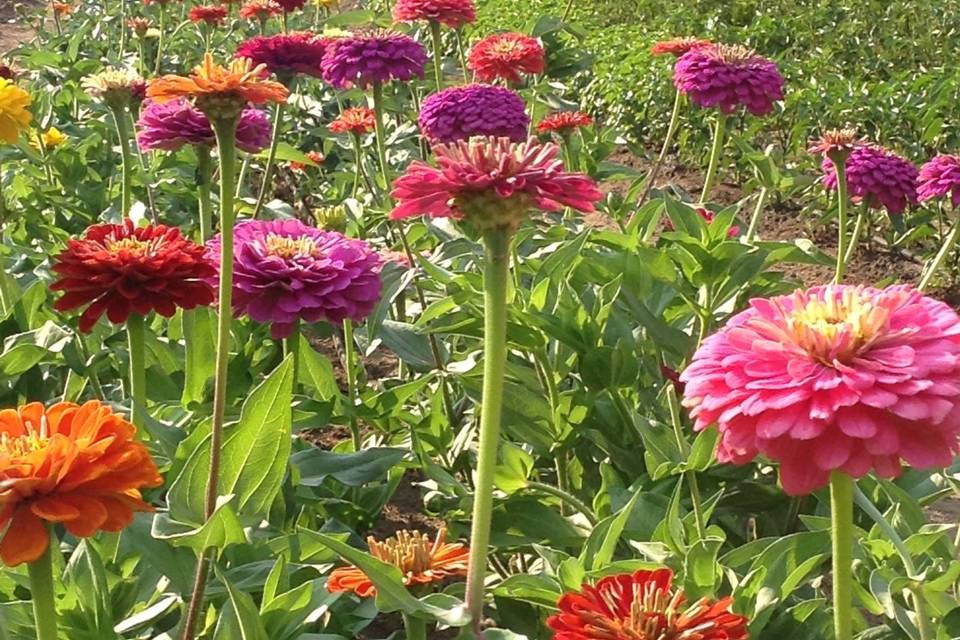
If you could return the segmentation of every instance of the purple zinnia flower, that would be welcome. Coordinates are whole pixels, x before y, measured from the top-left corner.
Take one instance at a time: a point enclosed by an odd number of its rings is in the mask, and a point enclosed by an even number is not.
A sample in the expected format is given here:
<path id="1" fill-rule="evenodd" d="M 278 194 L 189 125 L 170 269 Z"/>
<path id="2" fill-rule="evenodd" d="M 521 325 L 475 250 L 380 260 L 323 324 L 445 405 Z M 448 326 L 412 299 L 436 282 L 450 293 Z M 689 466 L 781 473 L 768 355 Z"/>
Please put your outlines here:
<path id="1" fill-rule="evenodd" d="M 846 174 L 850 195 L 854 201 L 865 201 L 868 207 L 877 208 L 884 206 L 890 215 L 901 214 L 908 204 L 917 204 L 917 186 L 918 170 L 912 163 L 900 156 L 878 145 L 865 145 L 854 148 L 846 162 Z M 824 185 L 829 189 L 835 190 L 837 186 L 836 173 L 832 161 L 826 156 L 822 163 Z"/>
<path id="2" fill-rule="evenodd" d="M 361 321 L 372 312 L 381 294 L 380 258 L 366 242 L 347 238 L 340 233 L 316 229 L 294 219 L 270 221 L 250 220 L 235 225 L 235 250 L 232 301 L 235 315 L 245 314 L 257 322 L 271 323 L 271 335 L 277 339 L 287 337 L 299 319 L 309 323 L 325 320 L 331 323 L 339 323 L 346 319 Z M 207 243 L 207 255 L 217 265 L 220 259 L 220 234 Z"/>
<path id="3" fill-rule="evenodd" d="M 689 96 L 692 102 L 701 107 L 719 107 L 724 114 L 732 113 L 742 106 L 755 115 L 764 115 L 772 112 L 774 102 L 783 99 L 784 80 L 774 62 L 756 54 L 753 50 L 739 45 L 726 45 L 718 44 L 693 48 L 679 58 L 675 67 L 673 81 L 677 90 Z"/>
<path id="4" fill-rule="evenodd" d="M 176 151 L 186 144 L 197 145 L 202 144 L 215 145 L 215 137 L 207 116 L 183 99 L 178 99 L 164 103 L 150 103 L 143 110 L 137 123 L 137 142 L 142 151 L 157 150 Z M 256 153 L 269 146 L 271 138 L 271 126 L 266 114 L 260 110 L 250 108 L 243 110 L 236 132 L 237 147 L 249 153 Z"/>
<path id="5" fill-rule="evenodd" d="M 931 199 L 950 195 L 953 207 L 960 207 L 960 156 L 954 155 L 940 154 L 923 165 L 919 172 L 917 194 L 919 201 L 925 201 Z"/>
<path id="6" fill-rule="evenodd" d="M 356 85 L 364 90 L 375 83 L 385 83 L 391 80 L 407 81 L 414 77 L 423 78 L 427 55 L 424 47 L 411 37 L 397 32 L 380 30 L 359 32 L 350 36 L 333 39 L 322 61 L 322 77 L 337 89 Z"/>
<path id="7" fill-rule="evenodd" d="M 530 119 L 526 113 L 524 100 L 515 92 L 509 89 L 490 85 L 474 84 L 442 90 L 427 97 L 423 102 L 418 121 L 421 130 L 431 142 L 448 143 L 468 139 L 473 136 L 509 137 L 514 143 L 526 140 Z"/>

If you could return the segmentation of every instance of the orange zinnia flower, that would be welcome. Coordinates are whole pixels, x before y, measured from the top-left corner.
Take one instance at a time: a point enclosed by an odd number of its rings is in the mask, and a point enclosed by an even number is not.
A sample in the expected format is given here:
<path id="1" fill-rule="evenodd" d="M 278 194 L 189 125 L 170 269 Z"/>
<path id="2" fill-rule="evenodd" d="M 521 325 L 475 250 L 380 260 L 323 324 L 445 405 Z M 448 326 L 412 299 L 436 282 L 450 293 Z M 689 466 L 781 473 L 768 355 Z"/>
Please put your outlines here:
<path id="1" fill-rule="evenodd" d="M 120 531 L 132 521 L 134 511 L 149 511 L 153 508 L 142 500 L 140 489 L 160 486 L 162 479 L 145 446 L 135 440 L 135 427 L 96 400 L 81 405 L 65 402 L 46 408 L 40 403 L 31 403 L 15 409 L 0 410 L 0 530 L 5 530 L 0 545 L 0 558 L 7 567 L 36 561 L 48 549 L 49 537 L 45 523 L 61 523 L 76 537 L 91 537 L 98 531 Z"/>
<path id="2" fill-rule="evenodd" d="M 381 542 L 369 536 L 368 543 L 370 553 L 380 560 L 398 567 L 403 574 L 403 581 L 406 586 L 423 585 L 442 581 L 451 576 L 466 576 L 470 549 L 459 543 L 445 543 L 446 530 L 442 528 L 437 533 L 436 540 L 432 543 L 429 537 L 420 532 L 403 530 Z M 363 571 L 353 565 L 336 569 L 328 577 L 327 588 L 331 593 L 342 592 L 353 592 L 362 597 L 376 596 L 376 588 Z"/>

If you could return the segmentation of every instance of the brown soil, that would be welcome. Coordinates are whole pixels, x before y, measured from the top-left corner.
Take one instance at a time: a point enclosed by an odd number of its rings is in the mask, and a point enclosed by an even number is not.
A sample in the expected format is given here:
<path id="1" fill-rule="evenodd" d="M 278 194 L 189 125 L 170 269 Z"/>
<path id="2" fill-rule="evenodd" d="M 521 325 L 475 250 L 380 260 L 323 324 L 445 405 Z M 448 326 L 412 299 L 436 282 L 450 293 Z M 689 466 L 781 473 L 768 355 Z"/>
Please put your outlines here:
<path id="1" fill-rule="evenodd" d="M 24 42 L 30 39 L 33 33 L 32 27 L 23 19 L 23 12 L 17 10 L 18 5 L 24 4 L 11 0 L 0 0 L 0 55 L 4 54 Z M 35 4 L 31 2 L 27 4 Z"/>

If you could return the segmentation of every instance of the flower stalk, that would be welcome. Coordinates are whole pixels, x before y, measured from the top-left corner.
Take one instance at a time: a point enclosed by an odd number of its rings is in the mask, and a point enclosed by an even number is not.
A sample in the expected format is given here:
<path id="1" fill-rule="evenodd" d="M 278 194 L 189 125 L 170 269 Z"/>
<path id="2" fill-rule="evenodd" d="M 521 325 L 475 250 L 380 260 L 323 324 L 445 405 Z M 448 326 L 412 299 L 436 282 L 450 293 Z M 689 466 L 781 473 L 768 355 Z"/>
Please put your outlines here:
<path id="1" fill-rule="evenodd" d="M 361 433 L 355 413 L 356 409 L 356 395 L 357 391 L 355 341 L 352 321 L 348 318 L 343 321 L 343 331 L 344 363 L 346 373 L 348 389 L 348 401 L 350 408 L 349 423 L 354 451 L 359 452 L 362 447 Z"/>
<path id="2" fill-rule="evenodd" d="M 846 156 L 837 153 L 835 157 L 830 157 L 835 169 L 837 180 L 838 214 L 838 230 L 837 259 L 834 282 L 839 285 L 844 277 L 847 257 L 847 235 L 846 231 L 848 214 L 848 186 L 846 176 Z"/>
<path id="3" fill-rule="evenodd" d="M 301 329 L 300 322 L 298 319 L 294 324 L 291 333 L 283 341 L 283 352 L 284 358 L 292 353 L 293 379 L 293 389 L 296 393 L 300 366 L 300 347 Z"/>
<path id="4" fill-rule="evenodd" d="M 644 191 L 638 202 L 641 206 L 646 201 L 659 175 L 679 124 L 679 118 L 683 102 L 683 95 L 680 91 L 676 91 L 674 103 L 667 131 L 658 157 L 654 165 L 651 169 Z"/>
<path id="5" fill-rule="evenodd" d="M 850 236 L 849 243 L 844 254 L 843 260 L 845 264 L 848 264 L 855 254 L 858 246 L 859 240 L 867 224 L 869 213 L 868 206 L 865 199 L 859 207 L 857 218 L 852 232 Z"/>
<path id="6" fill-rule="evenodd" d="M 121 210 L 123 218 L 128 216 L 132 205 L 132 177 L 131 172 L 132 160 L 129 142 L 130 134 L 126 112 L 126 106 L 111 106 L 111 111 L 114 121 L 121 153 Z"/>
<path id="7" fill-rule="evenodd" d="M 279 141 L 279 130 L 284 107 L 284 102 L 278 102 L 275 106 L 273 115 L 274 119 L 270 146 L 267 159 L 262 178 L 262 182 L 254 209 L 251 215 L 252 220 L 256 218 L 264 205 L 267 193 L 270 189 L 271 183 Z"/>
<path id="8" fill-rule="evenodd" d="M 51 537 L 47 549 L 39 559 L 34 562 L 28 564 L 32 606 L 35 620 L 36 640 L 57 640 L 58 636 L 52 564 L 52 555 L 55 542 Z"/>
<path id="9" fill-rule="evenodd" d="M 683 434 L 679 403 L 674 386 L 668 383 L 666 391 L 672 426 L 677 444 L 682 456 L 685 461 L 689 458 L 690 448 Z M 682 474 L 687 482 L 694 514 L 697 533 L 700 540 L 704 540 L 706 536 L 706 527 L 702 504 L 702 499 L 698 481 L 695 471 L 688 469 Z"/>
<path id="10" fill-rule="evenodd" d="M 443 81 L 442 58 L 443 52 L 441 28 L 441 24 L 435 20 L 430 20 L 430 26 L 433 48 L 433 59 L 434 71 L 436 82 L 436 91 L 443 90 Z"/>
<path id="11" fill-rule="evenodd" d="M 427 640 L 427 636 L 426 621 L 406 613 L 403 613 L 403 622 L 407 640 Z"/>
<path id="12" fill-rule="evenodd" d="M 934 276 L 941 267 L 951 253 L 956 244 L 957 240 L 960 235 L 960 222 L 956 222 L 944 240 L 940 249 L 932 261 L 928 264 L 919 284 L 918 289 L 922 292 L 928 287 Z"/>
<path id="13" fill-rule="evenodd" d="M 213 235 L 211 192 L 213 169 L 213 165 L 210 145 L 202 144 L 196 147 L 197 159 L 197 186 L 199 215 L 200 237 L 201 243 L 206 243 Z"/>
<path id="14" fill-rule="evenodd" d="M 130 385 L 129 393 L 131 400 L 131 422 L 139 430 L 143 430 L 146 407 L 146 388 L 145 343 L 145 317 L 136 313 L 129 315 L 126 324 L 128 340 L 128 349 Z"/>
<path id="15" fill-rule="evenodd" d="M 707 171 L 700 199 L 700 203 L 705 203 L 710 195 L 715 181 L 725 141 L 726 127 L 728 116 L 722 113 L 718 115 L 715 127 L 713 143 L 709 159 Z"/>
<path id="16" fill-rule="evenodd" d="M 759 192 L 756 204 L 746 233 L 745 240 L 748 244 L 752 243 L 756 235 L 757 228 L 768 198 L 770 189 L 764 185 Z"/>
<path id="17" fill-rule="evenodd" d="M 831 474 L 830 483 L 832 526 L 832 562 L 835 640 L 853 640 L 852 618 L 852 605 L 853 583 L 852 567 L 853 559 L 853 506 L 854 480 L 844 472 L 836 471 Z"/>

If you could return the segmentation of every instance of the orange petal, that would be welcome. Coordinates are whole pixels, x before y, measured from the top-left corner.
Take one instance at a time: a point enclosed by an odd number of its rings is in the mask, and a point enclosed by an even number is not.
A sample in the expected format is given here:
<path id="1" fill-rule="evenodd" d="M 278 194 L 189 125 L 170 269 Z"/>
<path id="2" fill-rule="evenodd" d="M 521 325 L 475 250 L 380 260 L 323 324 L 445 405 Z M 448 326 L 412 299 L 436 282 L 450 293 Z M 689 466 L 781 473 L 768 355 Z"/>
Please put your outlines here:
<path id="1" fill-rule="evenodd" d="M 71 496 L 67 495 L 54 495 L 41 498 L 31 504 L 31 510 L 37 517 L 50 522 L 64 522 L 78 518 L 81 514 L 80 510 L 71 500 Z"/>
<path id="2" fill-rule="evenodd" d="M 87 496 L 73 495 L 70 499 L 80 512 L 79 517 L 65 523 L 67 530 L 72 534 L 78 537 L 88 537 L 94 535 L 108 519 L 109 512 L 100 499 Z"/>
<path id="3" fill-rule="evenodd" d="M 40 519 L 35 516 L 28 507 L 21 507 L 16 512 L 3 538 L 0 542 L 0 559 L 8 566 L 15 566 L 25 562 L 29 563 L 37 560 L 46 550 L 49 544 L 48 532 Z"/>

